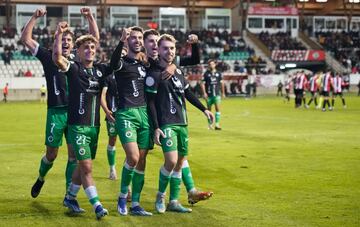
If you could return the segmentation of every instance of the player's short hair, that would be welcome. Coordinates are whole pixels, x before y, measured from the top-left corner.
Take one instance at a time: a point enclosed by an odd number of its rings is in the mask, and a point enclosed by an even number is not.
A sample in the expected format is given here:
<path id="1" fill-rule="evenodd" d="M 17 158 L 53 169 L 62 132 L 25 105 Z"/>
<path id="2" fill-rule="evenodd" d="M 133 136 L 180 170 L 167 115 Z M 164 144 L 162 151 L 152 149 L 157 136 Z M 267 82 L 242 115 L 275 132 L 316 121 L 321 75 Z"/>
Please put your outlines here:
<path id="1" fill-rule="evenodd" d="M 143 35 L 144 32 L 142 28 L 137 26 L 134 26 L 129 28 L 130 30 L 131 31 L 137 31 L 142 33 Z"/>
<path id="2" fill-rule="evenodd" d="M 76 48 L 78 48 L 83 44 L 88 41 L 90 41 L 96 44 L 98 43 L 98 41 L 94 36 L 87 34 L 89 35 L 83 35 L 76 39 L 75 44 Z"/>
<path id="3" fill-rule="evenodd" d="M 160 36 L 160 33 L 154 29 L 149 29 L 145 31 L 144 32 L 143 34 L 144 40 L 149 36 L 152 35 Z"/>
<path id="4" fill-rule="evenodd" d="M 169 41 L 174 43 L 175 45 L 177 41 L 175 40 L 177 39 L 173 38 L 175 37 L 169 34 L 164 34 L 162 35 L 161 35 L 158 41 L 158 46 L 160 46 L 162 41 Z"/>
<path id="5" fill-rule="evenodd" d="M 75 40 L 75 36 L 74 32 L 71 31 L 70 28 L 66 28 L 63 33 L 63 36 L 61 37 L 64 37 L 68 35 L 70 35 L 72 39 L 73 43 Z M 55 38 L 56 32 L 54 35 L 54 40 Z"/>
<path id="6" fill-rule="evenodd" d="M 217 63 L 215 59 L 209 59 L 207 62 L 207 64 L 211 64 L 209 63 L 214 62 L 216 64 Z"/>
<path id="7" fill-rule="evenodd" d="M 75 36 L 74 32 L 72 32 L 68 27 L 63 33 L 63 37 L 67 35 L 70 35 L 72 37 L 73 43 L 75 40 Z"/>

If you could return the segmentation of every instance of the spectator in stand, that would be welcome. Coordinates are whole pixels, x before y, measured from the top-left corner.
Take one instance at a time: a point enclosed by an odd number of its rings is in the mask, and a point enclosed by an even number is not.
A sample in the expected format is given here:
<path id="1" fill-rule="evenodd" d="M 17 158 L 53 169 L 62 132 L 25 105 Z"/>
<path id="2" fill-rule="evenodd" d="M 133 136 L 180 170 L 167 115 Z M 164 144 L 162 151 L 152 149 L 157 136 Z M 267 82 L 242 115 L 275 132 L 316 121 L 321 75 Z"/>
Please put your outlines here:
<path id="1" fill-rule="evenodd" d="M 11 64 L 11 60 L 13 55 L 10 49 L 6 48 L 4 48 L 4 53 L 2 53 L 2 58 L 5 64 L 6 66 L 6 64 L 10 65 Z"/>
<path id="2" fill-rule="evenodd" d="M 29 68 L 28 68 L 26 72 L 24 73 L 24 77 L 32 77 L 33 75 Z"/>
<path id="3" fill-rule="evenodd" d="M 19 77 L 24 77 L 24 71 L 23 73 L 22 69 L 19 69 L 18 73 L 14 76 Z"/>

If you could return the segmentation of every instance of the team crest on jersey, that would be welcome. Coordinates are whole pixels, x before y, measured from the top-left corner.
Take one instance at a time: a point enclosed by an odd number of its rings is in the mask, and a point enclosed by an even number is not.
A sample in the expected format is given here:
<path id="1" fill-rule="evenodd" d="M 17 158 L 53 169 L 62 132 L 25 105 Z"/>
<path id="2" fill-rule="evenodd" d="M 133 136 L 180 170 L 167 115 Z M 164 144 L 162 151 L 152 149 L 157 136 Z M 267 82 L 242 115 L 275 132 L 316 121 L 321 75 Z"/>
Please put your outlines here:
<path id="1" fill-rule="evenodd" d="M 86 148 L 81 147 L 78 152 L 80 152 L 78 153 L 82 156 L 85 155 L 86 150 L 84 149 Z"/>
<path id="2" fill-rule="evenodd" d="M 131 131 L 127 131 L 125 134 L 126 137 L 129 138 L 133 136 L 131 135 L 133 135 Z"/>
<path id="3" fill-rule="evenodd" d="M 48 138 L 49 143 L 50 142 L 53 142 L 54 139 L 52 135 L 51 134 Z"/>
<path id="4" fill-rule="evenodd" d="M 103 75 L 101 71 L 97 70 L 96 69 L 96 73 L 98 77 L 102 77 L 102 75 Z"/>
<path id="5" fill-rule="evenodd" d="M 147 77 L 145 82 L 147 86 L 151 87 L 152 86 L 153 86 L 155 82 L 153 77 L 149 76 L 150 77 Z"/>
<path id="6" fill-rule="evenodd" d="M 168 139 L 166 143 L 167 146 L 170 147 L 173 145 L 173 141 L 170 139 Z"/>
<path id="7" fill-rule="evenodd" d="M 140 75 L 142 78 L 146 76 L 146 72 L 144 67 L 143 66 L 139 66 L 138 69 L 138 71 Z"/>
<path id="8" fill-rule="evenodd" d="M 176 69 L 177 74 L 182 74 L 182 71 L 180 69 Z"/>
<path id="9" fill-rule="evenodd" d="M 75 56 L 72 52 L 69 56 L 69 59 L 73 60 L 75 57 Z"/>

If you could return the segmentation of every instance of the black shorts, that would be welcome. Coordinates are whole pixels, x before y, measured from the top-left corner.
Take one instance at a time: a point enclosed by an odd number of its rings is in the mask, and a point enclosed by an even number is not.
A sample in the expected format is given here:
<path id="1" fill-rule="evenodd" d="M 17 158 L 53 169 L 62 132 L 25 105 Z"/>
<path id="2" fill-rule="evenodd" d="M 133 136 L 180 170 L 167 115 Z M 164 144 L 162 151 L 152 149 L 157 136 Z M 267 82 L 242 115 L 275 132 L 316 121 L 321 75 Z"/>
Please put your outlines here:
<path id="1" fill-rule="evenodd" d="M 334 98 L 335 97 L 338 96 L 342 97 L 343 95 L 343 93 L 341 92 L 336 92 L 338 93 L 333 93 Z"/>
<path id="2" fill-rule="evenodd" d="M 321 95 L 325 97 L 329 97 L 329 92 L 327 91 L 321 91 Z"/>
<path id="3" fill-rule="evenodd" d="M 46 93 L 41 93 L 41 97 L 45 97 L 46 95 Z"/>

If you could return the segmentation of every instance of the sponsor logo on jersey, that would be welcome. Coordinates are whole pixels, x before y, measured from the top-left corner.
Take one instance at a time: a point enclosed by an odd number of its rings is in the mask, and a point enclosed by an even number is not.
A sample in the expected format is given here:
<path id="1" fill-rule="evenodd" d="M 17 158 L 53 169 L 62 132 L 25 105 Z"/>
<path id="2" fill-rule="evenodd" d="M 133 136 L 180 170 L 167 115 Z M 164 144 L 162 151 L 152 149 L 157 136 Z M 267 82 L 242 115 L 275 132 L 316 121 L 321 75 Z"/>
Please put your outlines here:
<path id="1" fill-rule="evenodd" d="M 138 68 L 138 72 L 139 72 L 141 78 L 144 78 L 146 76 L 146 72 L 144 67 L 143 66 L 139 66 Z"/>

